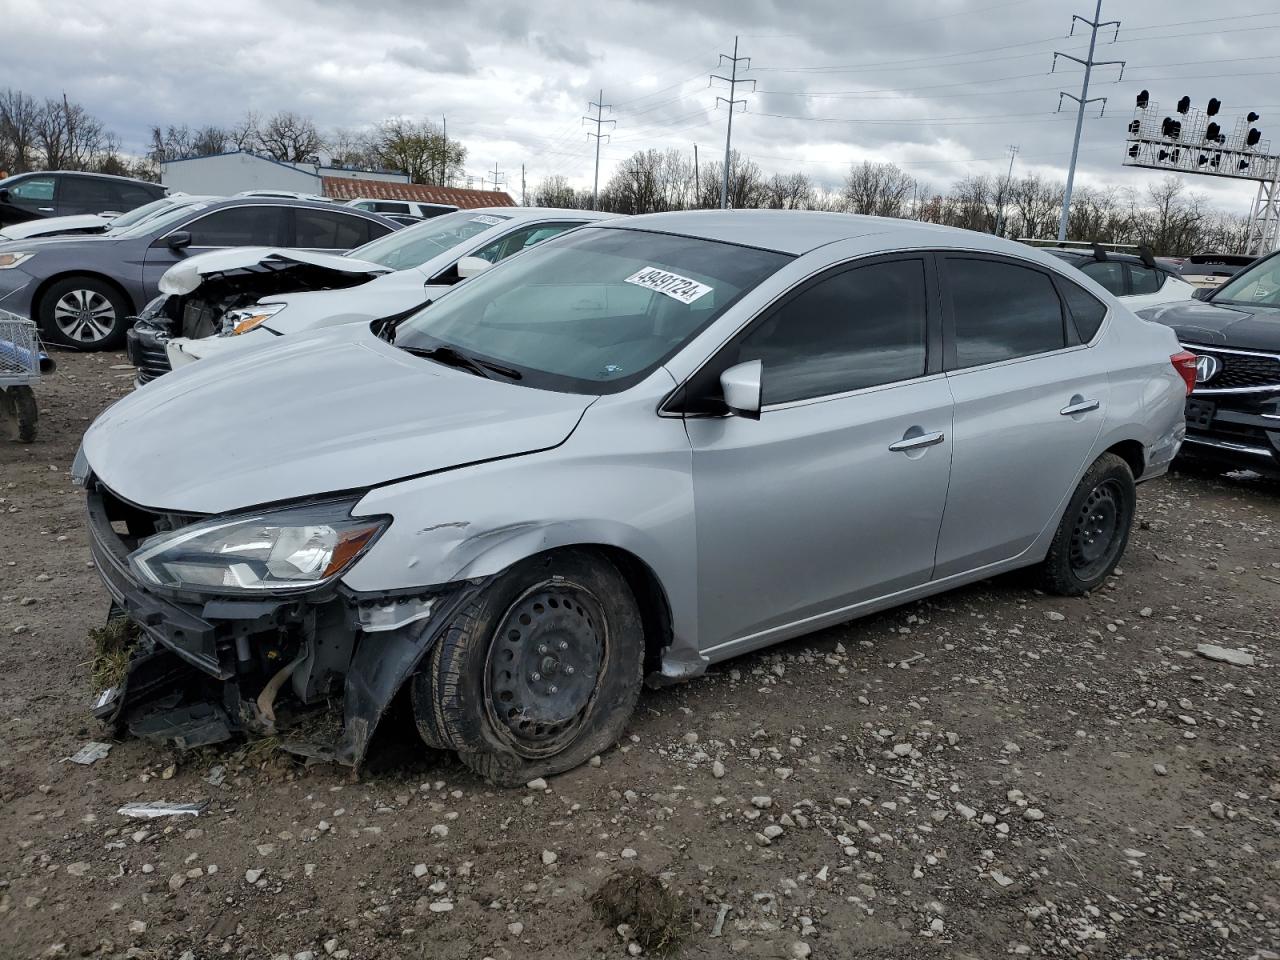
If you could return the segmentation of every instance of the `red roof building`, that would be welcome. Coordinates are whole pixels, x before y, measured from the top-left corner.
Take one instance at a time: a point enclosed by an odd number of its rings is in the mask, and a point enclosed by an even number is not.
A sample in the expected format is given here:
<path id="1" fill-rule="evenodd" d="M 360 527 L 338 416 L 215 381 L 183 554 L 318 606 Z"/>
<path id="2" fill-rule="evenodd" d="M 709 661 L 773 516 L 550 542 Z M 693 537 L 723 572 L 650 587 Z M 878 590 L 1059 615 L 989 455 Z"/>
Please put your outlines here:
<path id="1" fill-rule="evenodd" d="M 467 189 L 429 185 L 371 180 L 356 178 L 323 176 L 322 181 L 324 196 L 336 200 L 371 199 L 401 200 L 454 205 L 462 209 L 501 206 L 515 206 L 514 200 L 505 192 Z"/>

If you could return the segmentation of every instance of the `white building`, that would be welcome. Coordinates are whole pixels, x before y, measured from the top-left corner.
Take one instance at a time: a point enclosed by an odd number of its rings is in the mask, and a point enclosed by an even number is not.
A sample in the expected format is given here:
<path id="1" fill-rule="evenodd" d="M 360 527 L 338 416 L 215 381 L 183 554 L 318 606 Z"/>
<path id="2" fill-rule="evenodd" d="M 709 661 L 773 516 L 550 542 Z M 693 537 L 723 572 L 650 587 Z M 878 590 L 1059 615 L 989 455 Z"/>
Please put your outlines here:
<path id="1" fill-rule="evenodd" d="M 327 166 L 311 163 L 287 163 L 243 151 L 233 152 L 162 162 L 160 174 L 161 182 L 172 191 L 206 195 L 228 196 L 251 189 L 269 189 L 323 195 L 323 178 L 354 178 L 369 181 L 402 184 L 410 182 L 407 174 L 395 172 L 379 172 Z"/>

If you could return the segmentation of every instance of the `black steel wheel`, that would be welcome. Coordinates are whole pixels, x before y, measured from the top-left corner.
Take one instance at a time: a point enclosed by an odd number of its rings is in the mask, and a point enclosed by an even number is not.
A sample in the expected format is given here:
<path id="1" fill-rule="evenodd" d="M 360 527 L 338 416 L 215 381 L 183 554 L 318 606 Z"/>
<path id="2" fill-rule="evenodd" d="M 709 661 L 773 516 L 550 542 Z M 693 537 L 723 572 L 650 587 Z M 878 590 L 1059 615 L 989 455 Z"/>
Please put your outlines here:
<path id="1" fill-rule="evenodd" d="M 36 439 L 38 424 L 38 408 L 32 388 L 24 385 L 5 388 L 0 388 L 0 419 L 5 425 L 5 431 L 13 442 L 30 443 Z"/>
<path id="2" fill-rule="evenodd" d="M 1080 595 L 1099 586 L 1116 566 L 1126 547 L 1136 509 L 1136 491 L 1132 472 L 1124 460 L 1114 454 L 1105 454 L 1095 461 L 1080 482 L 1063 515 L 1042 568 L 1042 579 L 1047 590 L 1064 595 Z"/>
<path id="3" fill-rule="evenodd" d="M 412 682 L 412 699 L 418 728 L 428 745 L 457 751 L 462 761 L 488 780 L 503 785 L 516 785 L 577 766 L 617 741 L 639 696 L 642 683 L 644 636 L 638 605 L 625 579 L 606 556 L 586 550 L 568 550 L 533 557 L 509 568 L 454 618 Z"/>

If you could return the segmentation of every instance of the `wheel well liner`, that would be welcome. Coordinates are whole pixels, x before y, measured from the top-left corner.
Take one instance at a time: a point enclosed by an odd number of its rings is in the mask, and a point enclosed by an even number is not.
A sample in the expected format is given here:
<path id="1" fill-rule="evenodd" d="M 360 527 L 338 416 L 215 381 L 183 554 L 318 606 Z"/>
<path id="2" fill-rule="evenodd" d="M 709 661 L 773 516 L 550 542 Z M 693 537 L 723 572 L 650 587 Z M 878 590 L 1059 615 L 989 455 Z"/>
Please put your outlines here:
<path id="1" fill-rule="evenodd" d="M 1146 468 L 1146 454 L 1143 446 L 1138 440 L 1125 440 L 1112 445 L 1106 452 L 1115 454 L 1125 461 L 1129 466 L 1135 480 L 1141 477 Z"/>

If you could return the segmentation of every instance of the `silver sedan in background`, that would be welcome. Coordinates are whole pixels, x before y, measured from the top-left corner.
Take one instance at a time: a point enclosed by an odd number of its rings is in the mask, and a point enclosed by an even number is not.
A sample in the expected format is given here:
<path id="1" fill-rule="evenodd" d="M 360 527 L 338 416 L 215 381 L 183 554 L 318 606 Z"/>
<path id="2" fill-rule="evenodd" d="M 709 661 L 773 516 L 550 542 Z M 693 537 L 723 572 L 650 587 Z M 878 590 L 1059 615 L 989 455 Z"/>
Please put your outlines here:
<path id="1" fill-rule="evenodd" d="M 655 682 L 692 678 L 719 660 L 1016 568 L 1037 566 L 1045 589 L 1075 595 L 1101 586 L 1123 553 L 1136 507 L 1135 483 L 1163 474 L 1184 438 L 1183 405 L 1195 369 L 1170 330 L 1140 320 L 1100 287 L 1052 256 L 991 236 L 896 220 L 781 210 L 657 214 L 580 228 L 494 267 L 378 337 L 361 324 L 285 338 L 249 355 L 187 367 L 116 403 L 88 430 L 75 471 L 88 493 L 94 558 L 118 608 L 142 628 L 125 686 L 103 695 L 98 714 L 137 734 L 189 744 L 275 731 L 282 718 L 341 699 L 344 716 L 337 740 L 290 748 L 358 765 L 388 702 L 407 684 L 421 735 L 497 783 L 517 783 L 578 765 L 620 737 L 647 675 Z"/>

